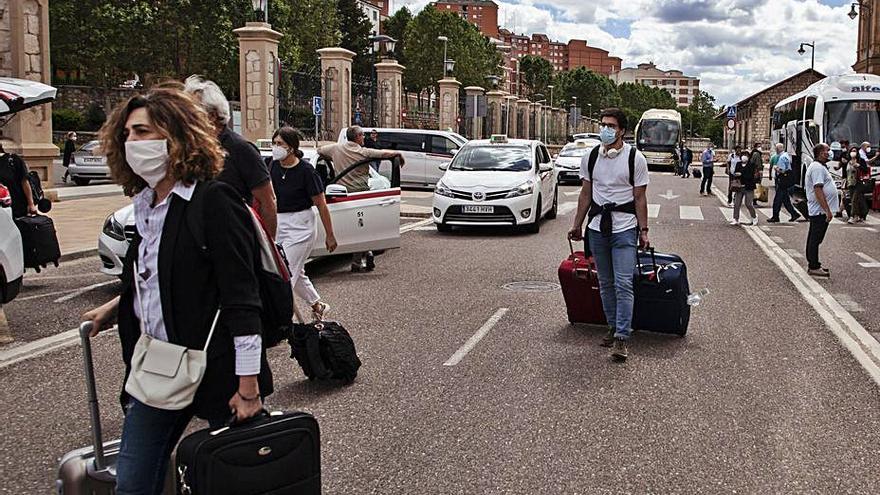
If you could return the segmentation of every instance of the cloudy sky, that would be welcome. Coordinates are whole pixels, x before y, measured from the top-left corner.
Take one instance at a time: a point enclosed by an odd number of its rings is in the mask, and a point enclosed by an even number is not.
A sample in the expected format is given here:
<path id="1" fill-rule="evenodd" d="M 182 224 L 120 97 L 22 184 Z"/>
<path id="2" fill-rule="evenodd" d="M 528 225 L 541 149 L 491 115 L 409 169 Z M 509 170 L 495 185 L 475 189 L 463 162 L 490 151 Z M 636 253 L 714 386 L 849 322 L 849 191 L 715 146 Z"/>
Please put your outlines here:
<path id="1" fill-rule="evenodd" d="M 829 76 L 850 72 L 855 59 L 858 22 L 847 18 L 852 0 L 604 0 L 600 2 L 588 0 L 495 0 L 499 5 L 499 24 L 520 33 L 545 33 L 563 42 L 573 38 L 586 39 L 590 45 L 601 47 L 622 58 L 625 67 L 652 60 L 661 69 L 681 69 L 688 75 L 700 77 L 702 88 L 714 95 L 719 104 L 731 104 L 810 66 L 810 49 L 802 56 L 796 52 L 801 42 L 816 42 L 816 69 Z M 418 12 L 429 0 L 393 0 L 394 10 L 406 5 Z"/>

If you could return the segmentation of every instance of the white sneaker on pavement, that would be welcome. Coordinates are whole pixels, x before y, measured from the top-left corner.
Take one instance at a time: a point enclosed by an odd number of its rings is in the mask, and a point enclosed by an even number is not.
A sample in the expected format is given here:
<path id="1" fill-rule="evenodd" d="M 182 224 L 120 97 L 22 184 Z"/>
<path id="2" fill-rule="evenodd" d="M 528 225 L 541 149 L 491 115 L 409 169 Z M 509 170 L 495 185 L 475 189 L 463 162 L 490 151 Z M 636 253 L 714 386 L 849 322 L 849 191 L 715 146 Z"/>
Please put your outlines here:
<path id="1" fill-rule="evenodd" d="M 731 222 L 730 220 L 730 225 L 734 226 L 739 225 L 739 221 L 737 220 L 732 220 Z"/>
<path id="2" fill-rule="evenodd" d="M 751 222 L 752 227 L 753 226 L 757 226 L 758 224 L 758 218 L 756 217 L 754 217 Z"/>

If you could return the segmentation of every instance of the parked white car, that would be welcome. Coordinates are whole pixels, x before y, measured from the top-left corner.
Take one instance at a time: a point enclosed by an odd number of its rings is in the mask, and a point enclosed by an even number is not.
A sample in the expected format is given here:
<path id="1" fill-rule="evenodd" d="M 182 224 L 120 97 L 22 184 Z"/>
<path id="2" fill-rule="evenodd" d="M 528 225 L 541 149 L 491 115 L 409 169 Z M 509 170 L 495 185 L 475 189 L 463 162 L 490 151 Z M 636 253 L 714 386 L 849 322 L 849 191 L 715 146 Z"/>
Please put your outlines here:
<path id="1" fill-rule="evenodd" d="M 11 209 L 11 197 L 6 187 L 0 184 L 0 304 L 8 303 L 16 297 L 20 290 L 22 284 L 24 269 L 23 260 L 22 240 L 18 229 L 13 220 Z"/>
<path id="2" fill-rule="evenodd" d="M 537 140 L 508 139 L 497 135 L 488 140 L 471 140 L 458 153 L 435 188 L 433 199 L 433 220 L 438 231 L 445 232 L 456 226 L 524 226 L 529 232 L 538 233 L 542 218 L 554 219 L 557 215 L 558 195 L 557 175 L 545 145 Z"/>
<path id="3" fill-rule="evenodd" d="M 315 160 L 316 153 L 314 149 L 302 148 L 306 159 L 315 164 L 325 183 L 327 201 L 338 245 L 333 255 L 400 248 L 400 168 L 396 162 L 382 160 L 378 171 L 371 169 L 370 190 L 349 192 L 344 186 L 335 183 L 355 166 L 343 170 L 324 160 Z M 133 206 L 129 205 L 113 213 L 106 219 L 98 240 L 98 251 L 102 264 L 101 272 L 118 277 L 122 272 L 122 262 L 135 232 L 135 226 Z M 318 234 L 309 260 L 329 255 L 324 245 L 326 236 L 321 222 L 317 222 Z M 360 163 L 373 163 L 374 159 Z"/>
<path id="4" fill-rule="evenodd" d="M 444 164 L 450 162 L 458 151 L 468 142 L 466 138 L 454 132 L 421 129 L 380 128 L 364 127 L 368 141 L 373 130 L 378 132 L 378 148 L 382 149 L 400 151 L 404 158 L 405 164 L 401 171 L 401 182 L 403 186 L 418 187 L 433 187 L 443 174 L 439 167 Z M 338 138 L 339 143 L 347 142 L 346 135 L 347 129 L 343 129 Z"/>
<path id="5" fill-rule="evenodd" d="M 112 176 L 106 161 L 106 157 L 100 153 L 99 140 L 93 140 L 86 143 L 73 153 L 71 162 L 68 169 L 71 180 L 78 186 L 84 186 L 89 184 L 93 180 L 111 180 Z"/>
<path id="6" fill-rule="evenodd" d="M 600 146 L 600 141 L 592 139 L 579 139 L 574 142 L 568 144 L 563 147 L 559 154 L 555 156 L 554 165 L 557 171 L 559 183 L 570 182 L 580 183 L 580 166 L 582 158 L 589 154 L 595 146 Z"/>

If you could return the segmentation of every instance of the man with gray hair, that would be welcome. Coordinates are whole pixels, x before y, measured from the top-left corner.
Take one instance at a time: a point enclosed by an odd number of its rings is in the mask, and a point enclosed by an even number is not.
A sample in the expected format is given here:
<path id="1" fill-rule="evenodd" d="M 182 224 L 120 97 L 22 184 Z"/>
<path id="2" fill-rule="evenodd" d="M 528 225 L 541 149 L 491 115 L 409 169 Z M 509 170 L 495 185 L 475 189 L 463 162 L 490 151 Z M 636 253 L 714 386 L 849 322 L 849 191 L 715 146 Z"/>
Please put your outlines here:
<path id="1" fill-rule="evenodd" d="M 365 162 L 339 179 L 336 183 L 346 187 L 349 193 L 368 190 L 369 186 L 371 163 L 368 159 L 382 159 L 399 158 L 401 167 L 405 163 L 402 155 L 399 151 L 373 149 L 364 147 L 365 141 L 364 130 L 358 126 L 350 126 L 346 131 L 346 142 L 330 144 L 319 147 L 317 151 L 320 156 L 331 161 L 335 170 L 339 172 L 359 162 Z M 371 252 L 355 254 L 352 261 L 352 271 L 372 271 L 374 267 L 373 256 Z"/>
<path id="2" fill-rule="evenodd" d="M 790 155 L 785 150 L 784 143 L 776 143 L 776 153 L 771 159 L 771 164 L 775 179 L 775 193 L 772 208 L 772 216 L 767 221 L 771 223 L 777 223 L 781 221 L 779 215 L 783 204 L 790 215 L 789 221 L 792 222 L 799 220 L 800 215 L 794 208 L 790 199 L 790 189 L 795 185 L 794 174 Z"/>
<path id="3" fill-rule="evenodd" d="M 199 75 L 193 75 L 185 80 L 185 91 L 195 96 L 209 116 L 214 125 L 220 143 L 226 153 L 223 169 L 217 178 L 235 188 L 246 202 L 254 206 L 266 227 L 268 233 L 274 238 L 277 226 L 276 200 L 267 166 L 256 147 L 229 128 L 230 112 L 228 101 L 217 84 Z"/>

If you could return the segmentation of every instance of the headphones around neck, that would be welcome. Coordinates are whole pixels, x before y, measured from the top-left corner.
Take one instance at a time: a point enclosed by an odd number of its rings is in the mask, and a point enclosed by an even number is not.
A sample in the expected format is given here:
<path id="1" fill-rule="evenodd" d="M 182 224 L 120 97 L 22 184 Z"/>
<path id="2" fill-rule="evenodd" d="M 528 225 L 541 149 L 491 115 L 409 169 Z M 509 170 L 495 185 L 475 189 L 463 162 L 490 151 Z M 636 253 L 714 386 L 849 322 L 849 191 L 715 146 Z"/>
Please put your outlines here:
<path id="1" fill-rule="evenodd" d="M 609 149 L 604 146 L 606 145 L 601 145 L 599 150 L 599 154 L 604 157 L 612 159 L 616 158 L 620 153 L 623 148 L 617 149 L 613 148 Z"/>

